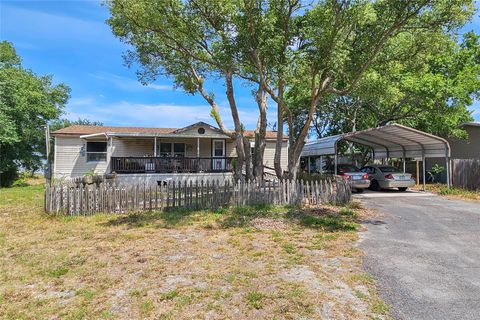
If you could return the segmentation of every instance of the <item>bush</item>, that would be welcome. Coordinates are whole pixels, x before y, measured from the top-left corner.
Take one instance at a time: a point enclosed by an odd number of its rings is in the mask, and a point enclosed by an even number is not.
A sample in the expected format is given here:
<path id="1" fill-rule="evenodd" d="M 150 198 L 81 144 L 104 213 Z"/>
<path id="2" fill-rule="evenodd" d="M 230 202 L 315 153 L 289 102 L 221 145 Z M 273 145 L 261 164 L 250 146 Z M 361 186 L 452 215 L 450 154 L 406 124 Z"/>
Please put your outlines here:
<path id="1" fill-rule="evenodd" d="M 12 187 L 24 187 L 30 185 L 26 182 L 28 181 L 24 178 L 22 177 L 16 180 L 12 183 Z"/>
<path id="2" fill-rule="evenodd" d="M 16 180 L 17 180 L 19 175 L 18 174 L 17 167 L 13 166 L 6 169 L 4 169 L 4 171 L 0 173 L 0 187 L 11 187 L 15 181 Z"/>

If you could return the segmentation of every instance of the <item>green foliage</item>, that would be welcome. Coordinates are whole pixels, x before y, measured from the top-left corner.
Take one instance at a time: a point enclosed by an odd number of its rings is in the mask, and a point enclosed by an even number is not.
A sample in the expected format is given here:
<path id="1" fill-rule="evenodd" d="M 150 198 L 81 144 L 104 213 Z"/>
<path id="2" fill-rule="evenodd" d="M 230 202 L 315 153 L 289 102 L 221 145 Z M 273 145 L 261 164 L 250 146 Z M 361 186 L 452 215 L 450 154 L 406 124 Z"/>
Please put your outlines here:
<path id="1" fill-rule="evenodd" d="M 378 59 L 384 62 L 374 66 L 368 71 L 356 90 L 345 96 L 330 96 L 318 105 L 314 123 L 316 134 L 321 136 L 364 129 L 385 124 L 392 121 L 445 137 L 452 136 L 465 138 L 465 131 L 459 128 L 459 124 L 473 120 L 468 109 L 478 95 L 480 88 L 480 47 L 478 36 L 471 32 L 465 34 L 461 43 L 458 43 L 457 38 L 448 34 L 427 32 L 429 33 L 416 35 L 406 34 L 390 42 Z M 297 91 L 291 91 L 291 100 L 302 101 L 307 94 Z"/>
<path id="2" fill-rule="evenodd" d="M 96 175 L 94 170 L 92 169 L 91 169 L 85 173 L 84 176 L 87 177 L 94 177 Z"/>
<path id="3" fill-rule="evenodd" d="M 20 168 L 33 172 L 41 168 L 41 159 L 45 157 L 45 140 L 44 129 L 48 121 L 58 118 L 69 96 L 70 89 L 64 84 L 53 85 L 52 76 L 39 76 L 30 70 L 24 68 L 21 64 L 21 60 L 11 43 L 4 41 L 0 43 L 0 168 L 3 172 L 0 182 L 2 186 L 10 185 L 14 181 L 16 171 Z"/>
<path id="4" fill-rule="evenodd" d="M 437 164 L 435 164 L 428 172 L 429 175 L 433 183 L 435 182 L 435 179 L 437 175 L 445 171 L 445 169 L 444 167 Z"/>
<path id="5" fill-rule="evenodd" d="M 84 125 L 97 126 L 101 126 L 104 124 L 101 122 L 95 121 L 91 121 L 87 119 L 78 118 L 77 120 L 60 119 L 54 120 L 50 123 L 50 129 L 52 132 L 60 129 L 75 125 Z"/>

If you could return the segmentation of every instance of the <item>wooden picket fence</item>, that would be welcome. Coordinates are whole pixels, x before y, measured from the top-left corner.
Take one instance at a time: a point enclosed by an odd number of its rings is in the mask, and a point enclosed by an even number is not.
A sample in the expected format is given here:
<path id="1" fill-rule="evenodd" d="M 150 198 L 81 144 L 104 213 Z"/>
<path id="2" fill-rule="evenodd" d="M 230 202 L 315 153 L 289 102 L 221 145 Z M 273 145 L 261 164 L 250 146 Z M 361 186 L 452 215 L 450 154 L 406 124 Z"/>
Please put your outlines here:
<path id="1" fill-rule="evenodd" d="M 155 210 L 186 209 L 196 210 L 205 209 L 216 209 L 222 207 L 261 204 L 266 203 L 278 205 L 318 205 L 335 202 L 340 203 L 348 203 L 351 198 L 351 187 L 349 182 L 340 178 L 309 182 L 301 181 L 288 181 L 240 182 L 234 183 L 227 181 L 222 184 L 217 181 L 198 181 L 179 182 L 171 181 L 162 186 L 136 185 L 91 184 L 86 186 L 75 184 L 47 185 L 45 191 L 45 212 L 69 215 L 90 215 L 96 213 L 124 213 Z"/>
<path id="2" fill-rule="evenodd" d="M 471 190 L 480 190 L 480 159 L 452 159 L 452 185 L 461 188 Z"/>

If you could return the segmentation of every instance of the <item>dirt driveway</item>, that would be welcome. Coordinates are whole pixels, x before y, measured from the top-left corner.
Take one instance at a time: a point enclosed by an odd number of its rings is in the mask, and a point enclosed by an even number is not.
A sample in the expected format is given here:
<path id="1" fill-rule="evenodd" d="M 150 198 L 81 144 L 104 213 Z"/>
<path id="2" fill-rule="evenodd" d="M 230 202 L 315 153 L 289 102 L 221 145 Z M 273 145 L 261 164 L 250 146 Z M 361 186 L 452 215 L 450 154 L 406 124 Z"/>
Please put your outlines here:
<path id="1" fill-rule="evenodd" d="M 429 194 L 414 193 L 401 193 L 392 191 L 376 194 L 368 192 L 358 196 L 366 207 L 375 209 L 380 213 L 376 220 L 365 223 L 368 231 L 363 234 L 360 247 L 365 251 L 364 268 L 376 278 L 381 296 L 391 305 L 391 314 L 397 319 L 478 319 L 480 312 L 480 202 L 469 202 L 457 200 L 451 200 Z"/>

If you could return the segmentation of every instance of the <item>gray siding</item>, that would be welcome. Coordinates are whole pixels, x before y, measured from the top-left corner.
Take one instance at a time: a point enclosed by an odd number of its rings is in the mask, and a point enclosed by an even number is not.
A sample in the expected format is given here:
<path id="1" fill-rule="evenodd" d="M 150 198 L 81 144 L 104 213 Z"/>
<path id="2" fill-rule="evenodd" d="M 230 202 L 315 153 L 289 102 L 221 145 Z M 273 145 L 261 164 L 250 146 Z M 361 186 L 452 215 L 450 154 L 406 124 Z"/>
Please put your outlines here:
<path id="1" fill-rule="evenodd" d="M 480 126 L 465 126 L 464 130 L 465 129 L 469 135 L 468 140 L 459 139 L 453 138 L 448 139 L 451 147 L 451 154 L 452 158 L 457 159 L 465 159 L 480 158 Z"/>
<path id="2" fill-rule="evenodd" d="M 96 173 L 102 174 L 105 173 L 108 167 L 108 161 L 109 157 L 107 153 L 107 161 L 101 162 L 86 162 L 86 154 L 82 155 L 81 152 L 82 147 L 86 148 L 86 142 L 78 137 L 57 136 L 55 139 L 54 168 L 54 177 L 59 179 L 62 178 L 79 177 L 92 170 Z M 98 141 L 106 141 L 104 139 Z"/>

